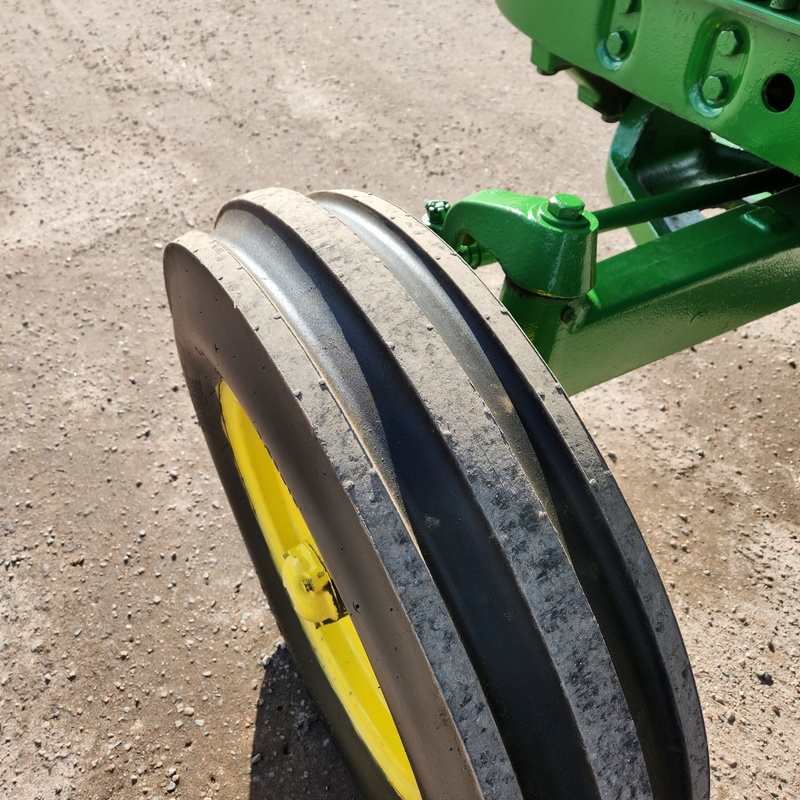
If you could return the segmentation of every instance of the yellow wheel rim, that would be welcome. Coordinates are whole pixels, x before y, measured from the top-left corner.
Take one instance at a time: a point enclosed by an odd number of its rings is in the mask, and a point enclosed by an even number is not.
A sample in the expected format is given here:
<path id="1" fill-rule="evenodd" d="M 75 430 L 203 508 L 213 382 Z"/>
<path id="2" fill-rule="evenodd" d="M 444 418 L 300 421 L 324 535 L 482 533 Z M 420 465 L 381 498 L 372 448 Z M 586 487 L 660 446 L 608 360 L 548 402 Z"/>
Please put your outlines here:
<path id="1" fill-rule="evenodd" d="M 351 619 L 345 612 L 313 537 L 277 468 L 249 418 L 227 383 L 223 381 L 218 387 L 223 423 L 239 473 L 276 568 L 282 578 L 298 619 L 319 663 L 359 736 L 400 797 L 410 800 L 421 796 L 397 729 L 366 653 Z"/>

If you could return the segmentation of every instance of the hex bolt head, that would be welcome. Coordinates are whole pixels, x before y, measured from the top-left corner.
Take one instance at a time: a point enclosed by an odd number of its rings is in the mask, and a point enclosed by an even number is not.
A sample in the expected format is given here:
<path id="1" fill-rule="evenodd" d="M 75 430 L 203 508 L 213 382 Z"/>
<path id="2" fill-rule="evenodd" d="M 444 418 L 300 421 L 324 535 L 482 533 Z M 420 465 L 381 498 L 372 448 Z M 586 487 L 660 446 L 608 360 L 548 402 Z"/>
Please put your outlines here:
<path id="1" fill-rule="evenodd" d="M 742 45 L 742 39 L 740 33 L 734 29 L 727 29 L 720 32 L 716 41 L 716 49 L 719 54 L 725 56 L 733 56 L 740 52 Z"/>
<path id="2" fill-rule="evenodd" d="M 439 226 L 443 224 L 447 213 L 450 208 L 450 203 L 442 199 L 437 199 L 426 202 L 425 207 L 428 217 L 429 225 Z"/>
<path id="3" fill-rule="evenodd" d="M 606 46 L 610 55 L 616 59 L 622 59 L 628 51 L 629 47 L 629 39 L 627 33 L 621 29 L 610 33 L 606 40 Z"/>
<path id="4" fill-rule="evenodd" d="M 728 94 L 729 86 L 727 75 L 719 74 L 712 74 L 704 82 L 702 88 L 702 92 L 706 100 L 711 103 L 722 103 Z"/>
<path id="5" fill-rule="evenodd" d="M 586 206 L 581 199 L 573 195 L 564 193 L 554 194 L 549 200 L 547 207 L 547 212 L 555 218 L 562 221 L 574 221 L 580 218 Z"/>

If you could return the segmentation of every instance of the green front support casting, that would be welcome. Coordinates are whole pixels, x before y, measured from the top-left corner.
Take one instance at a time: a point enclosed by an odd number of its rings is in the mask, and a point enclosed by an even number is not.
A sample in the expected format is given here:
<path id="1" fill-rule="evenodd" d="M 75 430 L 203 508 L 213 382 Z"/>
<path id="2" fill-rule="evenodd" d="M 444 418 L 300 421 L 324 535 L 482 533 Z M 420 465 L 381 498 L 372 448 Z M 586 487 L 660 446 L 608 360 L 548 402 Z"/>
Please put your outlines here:
<path id="1" fill-rule="evenodd" d="M 797 3 L 780 0 L 577 0 L 559 4 L 549 0 L 496 0 L 503 14 L 532 40 L 532 61 L 546 74 L 570 68 L 579 83 L 579 98 L 611 118 L 618 118 L 628 98 L 633 95 L 712 133 L 779 167 L 800 175 L 800 149 L 795 144 L 800 126 L 800 11 Z"/>

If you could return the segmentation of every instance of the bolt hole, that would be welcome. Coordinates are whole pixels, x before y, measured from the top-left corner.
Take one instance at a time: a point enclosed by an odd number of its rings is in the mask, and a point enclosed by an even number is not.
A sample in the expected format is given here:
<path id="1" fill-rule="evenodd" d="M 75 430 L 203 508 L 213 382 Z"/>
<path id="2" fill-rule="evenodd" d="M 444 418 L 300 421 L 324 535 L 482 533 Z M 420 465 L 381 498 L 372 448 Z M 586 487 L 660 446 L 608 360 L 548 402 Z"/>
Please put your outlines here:
<path id="1" fill-rule="evenodd" d="M 795 87 L 791 78 L 787 75 L 783 73 L 777 73 L 768 79 L 765 83 L 762 92 L 763 101 L 769 110 L 779 113 L 787 110 L 793 103 L 795 96 Z"/>

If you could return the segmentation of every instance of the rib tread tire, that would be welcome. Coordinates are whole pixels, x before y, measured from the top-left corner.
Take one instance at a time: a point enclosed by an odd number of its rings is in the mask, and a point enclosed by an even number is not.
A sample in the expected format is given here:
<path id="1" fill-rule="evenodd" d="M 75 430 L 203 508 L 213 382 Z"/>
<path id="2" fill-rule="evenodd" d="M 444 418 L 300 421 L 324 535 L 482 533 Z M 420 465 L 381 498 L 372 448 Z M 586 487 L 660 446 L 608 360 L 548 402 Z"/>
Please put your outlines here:
<path id="1" fill-rule="evenodd" d="M 310 199 L 286 190 L 269 190 L 240 197 L 222 209 L 213 236 L 192 233 L 167 249 L 165 268 L 178 345 L 194 403 L 245 539 L 284 632 L 365 792 L 382 798 L 381 777 L 348 728 L 296 633 L 279 584 L 222 434 L 216 385 L 226 379 L 249 415 L 305 517 L 370 656 L 425 797 L 636 798 L 663 795 L 665 784 L 679 789 L 672 797 L 702 798 L 704 790 L 702 719 L 682 642 L 652 561 L 610 474 L 557 383 L 512 320 L 460 259 L 421 224 L 383 200 L 358 193 L 325 193 Z M 665 741 L 680 752 L 661 761 L 655 753 Z M 680 775 L 668 785 L 662 773 L 678 765 Z"/>

